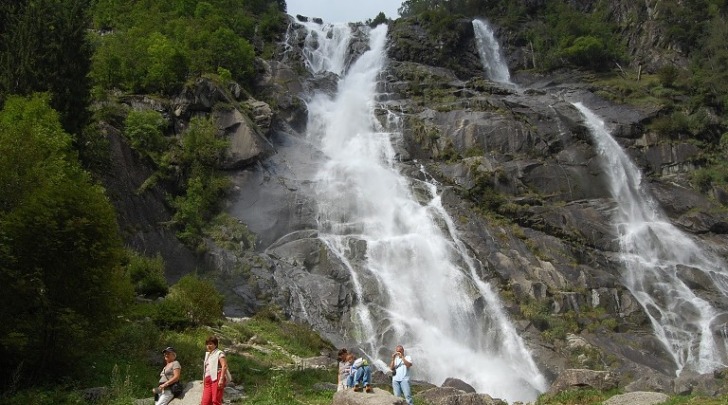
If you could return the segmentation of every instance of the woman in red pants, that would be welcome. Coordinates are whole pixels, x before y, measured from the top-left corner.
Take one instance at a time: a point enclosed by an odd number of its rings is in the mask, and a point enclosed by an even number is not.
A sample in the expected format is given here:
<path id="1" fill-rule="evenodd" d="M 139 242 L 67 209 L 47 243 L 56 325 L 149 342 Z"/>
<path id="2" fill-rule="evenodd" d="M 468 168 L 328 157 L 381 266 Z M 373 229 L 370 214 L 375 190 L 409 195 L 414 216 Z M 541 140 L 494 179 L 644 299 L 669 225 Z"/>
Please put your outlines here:
<path id="1" fill-rule="evenodd" d="M 227 382 L 226 379 L 228 365 L 225 357 L 225 353 L 218 348 L 218 339 L 214 336 L 209 336 L 205 342 L 207 351 L 205 355 L 204 365 L 203 386 L 203 392 L 201 405 L 221 405 L 222 403 L 224 388 Z"/>

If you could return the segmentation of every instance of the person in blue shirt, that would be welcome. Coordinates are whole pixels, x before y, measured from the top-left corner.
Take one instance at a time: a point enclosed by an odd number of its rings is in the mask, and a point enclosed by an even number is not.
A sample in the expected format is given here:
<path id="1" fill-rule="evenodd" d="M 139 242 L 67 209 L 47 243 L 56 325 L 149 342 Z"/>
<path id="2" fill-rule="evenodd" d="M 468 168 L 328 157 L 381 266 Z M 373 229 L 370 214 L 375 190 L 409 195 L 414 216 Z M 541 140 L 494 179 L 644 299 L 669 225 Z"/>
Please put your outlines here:
<path id="1" fill-rule="evenodd" d="M 392 384 L 393 392 L 396 397 L 404 397 L 409 405 L 413 405 L 413 400 L 411 392 L 409 369 L 413 364 L 411 356 L 405 355 L 405 351 L 402 345 L 398 345 L 392 355 L 392 359 L 390 365 L 393 375 Z"/>

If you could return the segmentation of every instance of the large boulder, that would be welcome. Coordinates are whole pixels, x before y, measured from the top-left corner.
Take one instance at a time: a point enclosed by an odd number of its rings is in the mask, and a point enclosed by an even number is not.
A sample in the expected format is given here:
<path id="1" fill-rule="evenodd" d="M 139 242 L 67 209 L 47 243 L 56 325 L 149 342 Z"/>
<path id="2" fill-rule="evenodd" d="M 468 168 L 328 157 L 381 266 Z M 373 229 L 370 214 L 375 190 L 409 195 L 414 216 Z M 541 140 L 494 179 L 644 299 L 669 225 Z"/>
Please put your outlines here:
<path id="1" fill-rule="evenodd" d="M 476 389 L 469 384 L 459 379 L 455 378 L 448 378 L 442 383 L 441 387 L 448 387 L 457 389 L 466 393 L 476 393 Z"/>
<path id="2" fill-rule="evenodd" d="M 214 112 L 213 116 L 219 128 L 230 143 L 221 166 L 225 169 L 240 169 L 270 154 L 274 151 L 273 145 L 262 135 L 258 126 L 253 123 L 248 116 L 236 109 L 232 108 L 230 109 L 221 109 Z"/>
<path id="3" fill-rule="evenodd" d="M 567 369 L 562 372 L 552 384 L 548 391 L 549 394 L 555 394 L 572 389 L 587 388 L 592 388 L 598 390 L 609 390 L 617 387 L 618 381 L 613 373 L 606 371 L 599 371 L 584 369 Z"/>
<path id="4" fill-rule="evenodd" d="M 507 402 L 499 399 L 495 399 L 486 394 L 480 394 L 472 392 L 467 393 L 455 388 L 449 387 L 435 387 L 426 390 L 415 395 L 416 398 L 421 399 L 428 404 L 433 405 L 507 405 Z"/>
<path id="5" fill-rule="evenodd" d="M 631 393 L 622 394 L 614 396 L 603 402 L 603 405 L 653 405 L 665 403 L 669 398 L 669 396 L 663 393 L 651 392 L 629 392 Z"/>
<path id="6" fill-rule="evenodd" d="M 356 392 L 351 389 L 337 391 L 334 395 L 332 405 L 408 405 L 404 399 L 396 397 L 387 391 L 377 388 L 373 388 L 372 392 L 368 393 L 362 392 Z"/>

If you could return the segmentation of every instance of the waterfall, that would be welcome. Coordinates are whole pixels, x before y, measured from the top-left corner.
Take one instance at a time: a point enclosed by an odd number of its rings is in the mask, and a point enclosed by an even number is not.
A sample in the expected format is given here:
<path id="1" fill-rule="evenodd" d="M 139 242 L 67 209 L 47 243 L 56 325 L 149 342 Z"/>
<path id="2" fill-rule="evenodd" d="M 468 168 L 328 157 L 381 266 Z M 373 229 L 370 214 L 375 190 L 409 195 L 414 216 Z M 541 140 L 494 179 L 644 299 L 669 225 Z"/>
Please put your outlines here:
<path id="1" fill-rule="evenodd" d="M 339 23 L 335 24 L 320 24 L 311 22 L 302 23 L 307 28 L 307 35 L 304 41 L 305 45 L 303 50 L 307 68 L 314 74 L 318 74 L 329 71 L 338 75 L 343 74 L 346 66 L 346 54 L 351 38 L 351 28 L 346 24 Z"/>
<path id="2" fill-rule="evenodd" d="M 574 103 L 575 107 L 582 113 L 593 137 L 605 172 L 609 178 L 610 191 L 617 203 L 614 219 L 618 233 L 624 270 L 623 282 L 643 307 L 652 324 L 655 334 L 671 355 L 676 365 L 678 376 L 684 368 L 703 373 L 728 365 L 726 353 L 728 348 L 724 331 L 728 317 L 726 312 L 716 308 L 703 297 L 697 295 L 689 284 L 703 283 L 697 289 L 717 291 L 722 297 L 728 296 L 728 278 L 724 270 L 725 264 L 695 243 L 692 239 L 672 225 L 660 211 L 657 204 L 641 187 L 641 174 L 606 128 L 603 121 L 581 103 Z"/>
<path id="3" fill-rule="evenodd" d="M 495 37 L 494 33 L 488 24 L 484 21 L 477 19 L 472 21 L 476 42 L 481 61 L 484 67 L 487 76 L 490 80 L 502 83 L 511 84 L 510 74 L 499 44 Z"/>
<path id="4" fill-rule="evenodd" d="M 401 343 L 413 358 L 413 376 L 439 385 L 448 377 L 460 378 L 482 392 L 511 401 L 531 401 L 547 388 L 545 381 L 505 313 L 497 294 L 477 274 L 481 264 L 470 257 L 465 246 L 459 239 L 452 220 L 441 205 L 437 184 L 413 180 L 401 174 L 392 143 L 401 141 L 402 135 L 396 113 L 390 112 L 387 126 L 382 126 L 375 116 L 378 80 L 386 65 L 386 44 L 387 26 L 383 24 L 368 32 L 369 48 L 350 67 L 340 80 L 336 95 L 317 93 L 308 102 L 307 139 L 320 149 L 323 160 L 314 184 L 320 238 L 350 272 L 356 300 L 352 320 L 359 330 L 346 332 L 362 343 L 362 348 L 373 357 L 388 361 L 395 345 Z M 321 53 L 322 60 L 330 57 Z M 382 360 L 374 363 L 382 367 Z"/>

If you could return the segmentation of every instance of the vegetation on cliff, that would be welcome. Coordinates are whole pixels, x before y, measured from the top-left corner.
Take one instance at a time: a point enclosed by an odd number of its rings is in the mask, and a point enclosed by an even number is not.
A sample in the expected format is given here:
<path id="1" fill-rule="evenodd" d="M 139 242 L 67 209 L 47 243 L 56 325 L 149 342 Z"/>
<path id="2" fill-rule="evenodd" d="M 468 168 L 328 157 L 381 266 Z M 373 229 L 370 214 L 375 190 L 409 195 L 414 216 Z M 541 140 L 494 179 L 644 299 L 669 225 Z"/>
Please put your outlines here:
<path id="1" fill-rule="evenodd" d="M 115 95 L 134 93 L 169 95 L 197 76 L 211 74 L 246 85 L 253 79 L 253 59 L 257 53 L 271 50 L 271 39 L 285 28 L 285 1 L 141 1 L 40 0 L 0 3 L 0 204 L 0 281 L 4 287 L 0 316 L 0 372 L 1 402 L 38 387 L 68 390 L 107 382 L 114 365 L 103 358 L 110 352 L 119 351 L 112 361 L 146 369 L 136 377 L 145 381 L 156 374 L 139 355 L 167 343 L 156 339 L 169 330 L 193 330 L 205 325 L 219 325 L 222 314 L 222 299 L 208 281 L 189 275 L 169 289 L 164 278 L 164 261 L 125 250 L 113 205 L 98 181 L 105 173 L 109 153 L 106 127 L 117 125 L 135 150 L 159 169 L 157 178 L 174 185 L 169 203 L 175 210 L 172 224 L 179 230 L 181 239 L 194 246 L 199 241 L 202 224 L 213 215 L 227 182 L 216 170 L 217 159 L 225 146 L 209 118 L 194 118 L 178 139 L 157 112 L 131 111 L 116 103 Z M 135 296 L 167 298 L 150 306 L 131 305 Z M 37 403 L 63 403 L 41 395 Z M 134 354 L 117 349 L 137 344 Z M 147 383 L 137 385 L 146 391 Z M 128 336 L 135 329 L 140 335 Z"/>
<path id="2" fill-rule="evenodd" d="M 511 64 L 535 72 L 550 72 L 562 69 L 575 69 L 588 73 L 583 79 L 592 82 L 597 93 L 620 103 L 643 106 L 647 103 L 658 112 L 648 125 L 664 142 L 687 141 L 695 142 L 703 152 L 694 162 L 699 169 L 694 172 L 692 182 L 695 188 L 707 193 L 714 186 L 724 187 L 728 182 L 728 170 L 721 159 L 728 132 L 728 121 L 725 114 L 728 109 L 726 66 L 728 55 L 724 39 L 728 30 L 728 2 L 721 0 L 662 1 L 651 3 L 626 3 L 597 0 L 571 1 L 534 1 L 406 0 L 399 10 L 401 16 L 421 21 L 432 38 L 441 38 L 447 43 L 448 36 L 455 35 L 457 17 L 486 18 L 497 28 L 502 46 L 521 56 Z"/>

